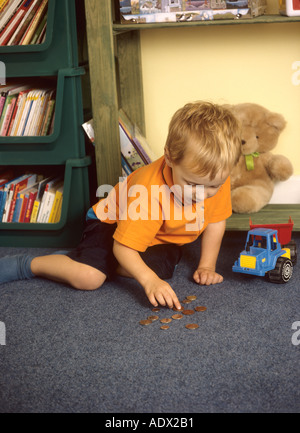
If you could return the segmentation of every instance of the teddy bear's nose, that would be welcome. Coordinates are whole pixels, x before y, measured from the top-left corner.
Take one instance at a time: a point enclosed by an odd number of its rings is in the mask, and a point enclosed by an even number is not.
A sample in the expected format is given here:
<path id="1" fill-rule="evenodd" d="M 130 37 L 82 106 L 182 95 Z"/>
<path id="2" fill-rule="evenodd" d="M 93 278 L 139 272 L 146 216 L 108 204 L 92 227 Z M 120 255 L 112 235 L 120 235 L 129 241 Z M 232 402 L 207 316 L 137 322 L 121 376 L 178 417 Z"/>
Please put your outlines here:
<path id="1" fill-rule="evenodd" d="M 244 140 L 242 140 L 242 145 L 246 144 L 246 141 Z"/>

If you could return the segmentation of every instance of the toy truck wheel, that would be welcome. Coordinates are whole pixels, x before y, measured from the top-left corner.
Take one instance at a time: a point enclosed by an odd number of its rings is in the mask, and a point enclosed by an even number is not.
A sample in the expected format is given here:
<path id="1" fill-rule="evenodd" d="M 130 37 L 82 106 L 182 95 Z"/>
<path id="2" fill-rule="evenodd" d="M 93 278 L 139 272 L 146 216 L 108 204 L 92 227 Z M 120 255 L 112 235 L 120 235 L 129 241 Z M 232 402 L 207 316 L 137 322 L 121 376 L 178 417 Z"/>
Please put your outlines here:
<path id="1" fill-rule="evenodd" d="M 294 266 L 297 262 L 297 246 L 295 241 L 293 240 L 291 240 L 285 247 L 290 249 L 291 256 L 291 260 Z"/>
<path id="2" fill-rule="evenodd" d="M 287 258 L 281 257 L 279 257 L 276 264 L 275 268 L 268 273 L 269 280 L 274 283 L 280 283 L 278 284 L 286 283 L 291 279 L 293 272 L 293 265 L 291 260 Z"/>

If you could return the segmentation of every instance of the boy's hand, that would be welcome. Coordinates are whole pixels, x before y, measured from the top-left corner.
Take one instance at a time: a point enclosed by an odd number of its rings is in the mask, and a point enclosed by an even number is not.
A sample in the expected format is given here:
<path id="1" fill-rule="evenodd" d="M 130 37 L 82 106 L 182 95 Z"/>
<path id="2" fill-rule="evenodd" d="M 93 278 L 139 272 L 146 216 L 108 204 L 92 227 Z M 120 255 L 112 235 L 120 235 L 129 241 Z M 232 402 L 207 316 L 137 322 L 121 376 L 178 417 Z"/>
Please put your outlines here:
<path id="1" fill-rule="evenodd" d="M 151 304 L 156 307 L 158 306 L 158 303 L 163 306 L 167 306 L 172 309 L 174 306 L 178 309 L 180 309 L 181 305 L 174 291 L 169 284 L 165 281 L 157 277 L 148 281 L 146 285 L 144 286 L 145 292 Z"/>
<path id="2" fill-rule="evenodd" d="M 194 273 L 193 277 L 196 283 L 203 285 L 210 285 L 220 283 L 223 281 L 223 276 L 217 273 L 213 269 L 200 267 Z"/>

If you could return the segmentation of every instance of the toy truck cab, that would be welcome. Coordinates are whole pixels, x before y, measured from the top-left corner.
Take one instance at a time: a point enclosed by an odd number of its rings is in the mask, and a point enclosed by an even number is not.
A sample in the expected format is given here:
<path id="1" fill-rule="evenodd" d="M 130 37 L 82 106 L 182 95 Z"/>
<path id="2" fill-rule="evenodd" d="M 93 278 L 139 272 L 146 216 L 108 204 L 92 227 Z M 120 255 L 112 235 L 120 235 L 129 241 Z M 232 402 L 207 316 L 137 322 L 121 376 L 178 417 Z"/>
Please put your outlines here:
<path id="1" fill-rule="evenodd" d="M 245 248 L 241 253 L 239 258 L 234 264 L 232 270 L 236 272 L 259 276 L 267 276 L 271 282 L 280 283 L 286 283 L 292 277 L 293 269 L 293 264 L 295 264 L 297 255 L 293 241 L 290 243 L 290 237 L 293 224 L 290 219 L 288 229 L 290 233 L 289 237 L 286 233 L 284 238 L 290 244 L 282 248 L 280 241 L 280 229 L 286 232 L 286 228 L 287 224 L 281 225 L 277 225 L 275 230 L 274 225 L 262 226 L 252 226 L 248 233 Z"/>

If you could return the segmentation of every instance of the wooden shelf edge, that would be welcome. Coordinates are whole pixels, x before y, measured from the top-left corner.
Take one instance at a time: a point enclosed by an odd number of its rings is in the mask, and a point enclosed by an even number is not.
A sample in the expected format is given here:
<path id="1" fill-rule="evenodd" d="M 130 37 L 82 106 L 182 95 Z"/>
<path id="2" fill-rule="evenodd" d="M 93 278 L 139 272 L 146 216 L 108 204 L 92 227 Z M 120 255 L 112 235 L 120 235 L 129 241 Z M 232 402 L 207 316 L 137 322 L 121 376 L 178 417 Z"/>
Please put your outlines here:
<path id="1" fill-rule="evenodd" d="M 251 218 L 253 224 L 262 224 L 283 223 L 287 223 L 290 215 L 294 223 L 293 231 L 300 231 L 300 204 L 271 204 L 266 206 L 260 211 L 256 213 L 248 214 L 238 214 L 234 213 L 227 221 L 226 229 L 228 231 L 232 230 L 247 231 L 249 230 L 249 219 Z"/>
<path id="2" fill-rule="evenodd" d="M 252 24 L 287 23 L 296 22 L 300 22 L 300 16 L 285 16 L 277 14 L 272 15 L 263 15 L 256 17 L 251 18 L 233 19 L 226 19 L 210 20 L 187 22 L 172 22 L 150 23 L 129 23 L 119 24 L 117 23 L 113 24 L 113 30 L 116 34 L 128 31 L 136 30 L 180 27 L 180 28 L 189 27 L 213 25 L 229 25 Z"/>

